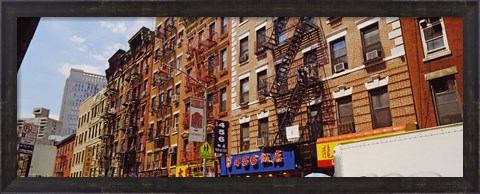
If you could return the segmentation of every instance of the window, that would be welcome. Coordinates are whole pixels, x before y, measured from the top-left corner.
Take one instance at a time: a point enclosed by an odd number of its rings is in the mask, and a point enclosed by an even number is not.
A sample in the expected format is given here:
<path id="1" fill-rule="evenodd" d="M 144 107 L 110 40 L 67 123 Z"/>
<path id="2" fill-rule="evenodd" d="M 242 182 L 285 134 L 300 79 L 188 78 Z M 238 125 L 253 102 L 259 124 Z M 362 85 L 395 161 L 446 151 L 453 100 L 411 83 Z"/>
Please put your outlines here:
<path id="1" fill-rule="evenodd" d="M 176 166 L 177 152 L 177 148 L 176 146 L 172 148 L 174 149 L 173 152 L 172 154 L 171 152 L 171 162 L 170 166 L 173 167 L 171 166 Z"/>
<path id="2" fill-rule="evenodd" d="M 241 144 L 240 150 L 243 151 L 249 150 L 250 140 L 249 132 L 250 134 L 249 127 L 249 123 L 244 123 L 240 125 L 241 131 L 241 139 L 240 146 Z"/>
<path id="3" fill-rule="evenodd" d="M 156 136 L 156 137 L 160 137 L 161 133 L 162 124 L 162 120 L 160 119 L 158 120 L 157 121 Z"/>
<path id="4" fill-rule="evenodd" d="M 168 105 L 170 105 L 172 96 L 172 89 L 171 88 L 167 90 L 167 99 L 166 100 Z"/>
<path id="5" fill-rule="evenodd" d="M 267 76 L 267 72 L 268 71 L 264 70 L 258 73 L 257 74 L 257 88 L 258 94 L 257 94 L 259 99 L 264 99 L 267 95 L 267 85 L 266 80 Z"/>
<path id="6" fill-rule="evenodd" d="M 344 134 L 351 133 L 355 132 L 354 119 L 353 115 L 352 98 L 353 97 L 349 96 L 343 98 L 337 99 L 337 104 L 338 124 L 338 133 L 339 135 Z"/>
<path id="7" fill-rule="evenodd" d="M 180 115 L 176 114 L 174 116 L 174 125 L 172 133 L 173 134 L 178 132 L 179 123 L 178 125 L 179 121 L 179 116 Z"/>
<path id="8" fill-rule="evenodd" d="M 380 128 L 385 127 L 392 126 L 392 121 L 390 109 L 389 104 L 389 99 L 388 94 L 387 87 L 381 87 L 383 88 L 373 90 L 369 92 L 370 96 L 372 113 L 373 123 L 373 128 Z"/>
<path id="9" fill-rule="evenodd" d="M 286 40 L 286 26 L 287 22 L 285 17 L 278 17 L 275 22 L 274 22 L 276 26 L 275 27 L 276 32 L 278 36 L 277 37 L 277 43 L 281 43 Z"/>
<path id="10" fill-rule="evenodd" d="M 226 17 L 222 17 L 221 19 L 221 23 L 222 27 L 221 30 L 221 34 L 223 34 L 227 32 L 227 19 Z"/>
<path id="11" fill-rule="evenodd" d="M 447 40 L 445 35 L 443 19 L 439 17 L 430 17 L 428 18 L 419 18 L 419 24 L 423 45 L 424 52 L 426 57 L 430 54 L 432 54 L 438 51 L 444 51 L 446 48 L 448 51 L 448 45 Z"/>
<path id="12" fill-rule="evenodd" d="M 155 103 L 156 105 L 156 97 L 152 97 L 151 104 L 151 109 L 155 109 L 156 108 Z"/>
<path id="13" fill-rule="evenodd" d="M 381 57 L 381 50 L 382 50 L 381 46 L 379 33 L 378 24 L 374 24 L 364 29 L 362 29 L 362 36 L 363 46 L 365 61 L 370 61 Z"/>
<path id="14" fill-rule="evenodd" d="M 150 170 L 151 164 L 151 153 L 148 153 L 147 156 L 147 160 L 146 164 L 147 162 L 146 166 L 147 170 Z"/>
<path id="15" fill-rule="evenodd" d="M 144 91 L 146 92 L 148 88 L 148 80 L 145 80 L 144 83 Z"/>
<path id="16" fill-rule="evenodd" d="M 160 96 L 159 103 L 159 107 L 163 106 L 164 104 L 164 93 L 161 93 Z"/>
<path id="17" fill-rule="evenodd" d="M 199 40 L 202 41 L 204 40 L 204 33 L 205 32 L 201 31 L 199 33 Z"/>
<path id="18" fill-rule="evenodd" d="M 438 125 L 442 125 L 460 122 L 463 122 L 461 106 L 457 90 L 456 81 L 453 75 L 449 76 L 442 77 L 430 81 L 431 89 L 436 113 L 437 121 Z"/>
<path id="19" fill-rule="evenodd" d="M 211 93 L 207 95 L 207 118 L 209 117 L 213 117 L 213 93 Z"/>
<path id="20" fill-rule="evenodd" d="M 225 112 L 226 110 L 227 101 L 226 103 L 227 97 L 226 88 L 222 88 L 221 90 L 220 88 L 220 112 Z"/>
<path id="21" fill-rule="evenodd" d="M 149 125 L 148 132 L 148 139 L 149 141 L 153 140 L 153 133 L 154 123 L 150 123 Z"/>
<path id="22" fill-rule="evenodd" d="M 241 83 L 240 88 L 241 86 L 240 91 L 241 95 L 240 96 L 240 102 L 241 104 L 245 104 L 249 102 L 249 79 L 248 77 L 243 79 L 239 82 Z"/>
<path id="23" fill-rule="evenodd" d="M 160 155 L 158 151 L 154 153 L 154 170 L 157 170 L 158 169 L 159 157 Z"/>
<path id="24" fill-rule="evenodd" d="M 240 40 L 240 57 L 239 62 L 242 63 L 248 60 L 248 37 L 246 37 Z"/>
<path id="25" fill-rule="evenodd" d="M 162 158 L 162 168 L 166 168 L 167 164 L 168 150 L 169 149 L 163 149 Z"/>
<path id="26" fill-rule="evenodd" d="M 242 23 L 248 20 L 248 17 L 239 17 L 239 23 Z"/>
<path id="27" fill-rule="evenodd" d="M 177 58 L 177 71 L 176 69 L 178 75 L 179 73 L 180 75 L 182 68 L 182 57 L 181 56 Z"/>
<path id="28" fill-rule="evenodd" d="M 209 25 L 209 40 L 215 40 L 215 36 L 214 38 L 215 32 L 215 23 L 213 23 Z"/>
<path id="29" fill-rule="evenodd" d="M 208 60 L 208 76 L 213 77 L 215 62 L 215 58 L 213 55 L 209 57 Z"/>
<path id="30" fill-rule="evenodd" d="M 332 63 L 333 67 L 332 72 L 335 73 L 343 71 L 344 69 L 348 69 L 347 64 L 347 58 L 346 45 L 345 38 L 341 38 L 331 43 L 331 49 Z"/>
<path id="31" fill-rule="evenodd" d="M 263 118 L 258 120 L 259 124 L 258 125 L 258 134 L 259 138 L 265 138 L 265 140 L 268 139 L 268 118 Z"/>
<path id="32" fill-rule="evenodd" d="M 166 117 L 165 120 L 165 135 L 168 135 L 169 134 L 169 130 L 171 123 L 171 118 L 170 117 Z"/>
<path id="33" fill-rule="evenodd" d="M 182 84 L 179 84 L 175 86 L 175 93 L 176 95 L 180 95 L 180 85 Z"/>
<path id="34" fill-rule="evenodd" d="M 221 51 L 221 63 L 220 70 L 226 70 L 227 68 L 227 52 L 226 48 L 222 50 Z"/>
<path id="35" fill-rule="evenodd" d="M 266 28 L 264 27 L 256 31 L 256 39 L 257 39 L 255 52 L 258 53 L 260 53 L 264 51 L 265 50 L 263 46 L 265 44 L 266 40 Z"/>

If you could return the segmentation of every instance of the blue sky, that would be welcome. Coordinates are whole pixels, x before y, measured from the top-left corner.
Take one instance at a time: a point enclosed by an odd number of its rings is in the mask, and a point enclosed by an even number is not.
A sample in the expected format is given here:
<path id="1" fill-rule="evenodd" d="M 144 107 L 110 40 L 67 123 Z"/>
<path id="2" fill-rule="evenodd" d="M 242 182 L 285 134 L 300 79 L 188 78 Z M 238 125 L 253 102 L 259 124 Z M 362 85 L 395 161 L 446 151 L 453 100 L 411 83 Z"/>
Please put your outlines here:
<path id="1" fill-rule="evenodd" d="M 150 29 L 154 29 L 155 18 L 94 18 L 81 17 L 77 18 L 41 18 L 17 76 L 18 85 L 17 108 L 18 117 L 33 117 L 33 108 L 38 107 L 42 107 L 50 109 L 50 117 L 58 120 L 65 81 L 69 74 L 70 68 L 82 69 L 87 72 L 105 75 L 105 70 L 108 66 L 108 59 L 119 49 L 128 50 L 128 40 L 143 26 Z"/>

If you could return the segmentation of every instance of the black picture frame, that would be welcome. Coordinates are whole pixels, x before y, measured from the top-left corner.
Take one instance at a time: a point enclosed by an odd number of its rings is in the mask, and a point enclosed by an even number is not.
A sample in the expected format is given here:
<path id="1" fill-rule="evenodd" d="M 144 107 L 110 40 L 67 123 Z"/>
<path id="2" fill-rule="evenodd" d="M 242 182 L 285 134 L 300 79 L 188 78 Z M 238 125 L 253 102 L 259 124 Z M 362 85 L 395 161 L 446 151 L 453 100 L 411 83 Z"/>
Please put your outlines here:
<path id="1" fill-rule="evenodd" d="M 288 193 L 299 192 L 313 193 L 320 192 L 479 192 L 479 103 L 479 38 L 479 0 L 445 1 L 415 1 L 399 0 L 395 1 L 377 0 L 326 0 L 322 1 L 302 0 L 254 0 L 229 0 L 225 1 L 215 0 L 186 0 L 155 2 L 147 1 L 88 1 L 17 1 L 1 1 L 1 37 L 0 102 L 0 161 L 0 191 L 5 192 L 169 192 L 249 192 L 253 193 L 264 192 L 284 192 Z M 287 178 L 109 178 L 16 178 L 16 140 L 15 142 L 17 111 L 17 87 L 15 54 L 11 51 L 16 49 L 17 17 L 80 17 L 87 16 L 98 17 L 111 16 L 134 17 L 175 16 L 214 16 L 220 16 L 377 16 L 458 16 L 464 18 L 464 88 L 464 165 L 463 178 Z"/>

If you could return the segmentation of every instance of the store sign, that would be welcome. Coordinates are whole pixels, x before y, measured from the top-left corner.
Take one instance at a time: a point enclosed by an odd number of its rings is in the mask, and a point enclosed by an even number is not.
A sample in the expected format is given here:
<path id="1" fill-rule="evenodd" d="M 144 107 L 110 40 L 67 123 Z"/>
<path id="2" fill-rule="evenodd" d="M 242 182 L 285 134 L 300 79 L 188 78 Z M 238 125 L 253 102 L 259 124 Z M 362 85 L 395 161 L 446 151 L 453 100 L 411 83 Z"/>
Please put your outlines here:
<path id="1" fill-rule="evenodd" d="M 254 173 L 269 172 L 276 171 L 291 170 L 295 169 L 295 165 L 294 150 L 275 150 L 277 151 L 267 152 L 261 151 L 235 155 L 231 156 L 222 156 L 221 161 L 221 175 L 228 175 L 239 174 Z"/>
<path id="2" fill-rule="evenodd" d="M 202 142 L 204 141 L 205 128 L 204 117 L 205 103 L 205 99 L 200 98 L 196 97 L 191 97 L 190 100 L 190 106 L 191 104 L 190 113 L 190 124 L 189 137 L 189 141 Z"/>
<path id="3" fill-rule="evenodd" d="M 203 163 L 198 163 L 200 164 L 195 164 L 187 165 L 177 166 L 175 170 L 175 177 L 203 177 L 202 164 Z M 207 168 L 206 175 L 208 177 L 214 177 L 215 175 L 214 161 L 210 161 L 206 163 Z"/>
<path id="4" fill-rule="evenodd" d="M 214 145 L 214 151 L 217 153 L 223 153 L 227 154 L 228 152 L 228 134 L 229 122 L 220 120 L 214 120 L 214 138 L 215 136 Z"/>
<path id="5" fill-rule="evenodd" d="M 90 169 L 92 165 L 92 158 L 93 152 L 93 148 L 92 146 L 88 146 L 86 149 L 85 155 L 84 172 L 84 177 L 90 177 Z"/>
<path id="6" fill-rule="evenodd" d="M 23 127 L 21 136 L 19 144 L 18 152 L 21 153 L 32 155 L 37 135 L 38 130 L 38 126 L 29 123 L 25 123 Z"/>
<path id="7" fill-rule="evenodd" d="M 401 133 L 406 131 L 397 131 L 399 132 L 394 132 L 383 134 L 366 136 L 359 138 L 348 139 L 339 141 L 330 142 L 322 143 L 318 143 L 316 144 L 317 154 L 317 163 L 318 167 L 330 167 L 334 166 L 334 150 L 335 146 L 341 143 L 346 143 L 360 140 L 364 140 L 373 138 L 386 136 Z"/>

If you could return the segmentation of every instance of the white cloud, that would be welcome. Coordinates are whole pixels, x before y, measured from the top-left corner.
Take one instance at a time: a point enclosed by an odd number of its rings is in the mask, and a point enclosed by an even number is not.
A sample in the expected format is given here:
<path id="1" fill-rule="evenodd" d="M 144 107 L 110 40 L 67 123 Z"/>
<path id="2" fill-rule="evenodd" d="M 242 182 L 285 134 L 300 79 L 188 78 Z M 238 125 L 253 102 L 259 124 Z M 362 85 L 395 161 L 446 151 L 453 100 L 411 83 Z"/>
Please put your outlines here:
<path id="1" fill-rule="evenodd" d="M 75 35 L 71 37 L 70 38 L 70 39 L 72 42 L 80 44 L 85 42 L 86 40 L 86 39 Z"/>
<path id="2" fill-rule="evenodd" d="M 49 116 L 49 118 L 56 119 L 54 120 L 59 120 L 59 115 L 54 113 L 50 113 Z"/>
<path id="3" fill-rule="evenodd" d="M 111 22 L 101 21 L 100 22 L 100 26 L 106 28 L 110 29 L 113 33 L 120 33 L 122 34 L 126 32 L 127 28 L 124 22 L 118 22 L 115 24 Z"/>
<path id="4" fill-rule="evenodd" d="M 65 63 L 63 66 L 58 69 L 57 69 L 60 73 L 66 77 L 68 77 L 70 72 L 71 67 L 72 68 L 84 70 L 85 72 L 97 74 L 104 75 L 105 73 L 103 68 L 98 66 L 89 65 L 85 64 L 73 64 Z"/>
<path id="5" fill-rule="evenodd" d="M 119 43 L 116 43 L 112 45 L 106 47 L 102 53 L 95 53 L 90 55 L 95 59 L 99 61 L 105 62 L 118 50 L 122 48 L 125 48 L 125 46 Z"/>
<path id="6" fill-rule="evenodd" d="M 82 45 L 82 46 L 76 48 L 80 51 L 83 52 L 87 51 L 87 46 L 86 45 Z"/>

